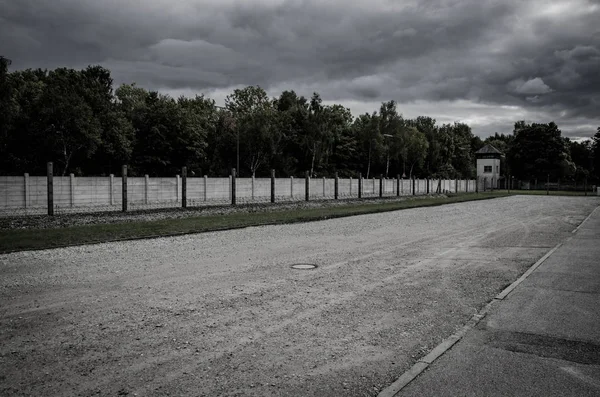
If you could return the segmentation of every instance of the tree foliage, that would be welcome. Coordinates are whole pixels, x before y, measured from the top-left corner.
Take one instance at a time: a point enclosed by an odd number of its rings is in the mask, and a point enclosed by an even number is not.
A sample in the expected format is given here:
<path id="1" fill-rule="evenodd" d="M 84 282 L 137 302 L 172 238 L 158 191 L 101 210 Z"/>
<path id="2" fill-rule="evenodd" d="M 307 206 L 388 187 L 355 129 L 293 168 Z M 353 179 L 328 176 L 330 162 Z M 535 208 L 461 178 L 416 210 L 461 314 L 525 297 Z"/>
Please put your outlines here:
<path id="1" fill-rule="evenodd" d="M 466 178 L 475 176 L 475 152 L 486 143 L 492 144 L 507 155 L 507 165 L 513 175 L 522 178 L 540 178 L 550 174 L 552 178 L 575 179 L 597 175 L 600 168 L 600 129 L 592 142 L 574 142 L 562 137 L 556 124 L 528 124 L 518 121 L 512 134 L 496 134 L 482 142 L 465 123 L 439 124 L 431 117 L 404 118 L 395 101 L 383 102 L 378 110 L 355 117 L 342 105 L 325 103 L 317 92 L 307 99 L 293 91 L 285 91 L 273 99 L 261 87 L 251 86 L 234 90 L 225 100 L 225 107 L 216 106 L 213 100 L 203 96 L 174 98 L 130 84 L 123 84 L 114 90 L 110 71 L 97 65 L 81 70 L 66 69 L 9 71 L 10 61 L 0 55 L 0 174 L 44 174 L 46 161 L 54 161 L 57 174 L 96 175 L 118 174 L 122 164 L 128 164 L 131 175 L 175 175 L 186 165 L 191 175 L 228 175 L 234 167 L 241 176 L 266 175 L 274 168 L 279 176 L 302 175 L 307 171 L 313 176 L 373 176 L 382 174 L 386 176 Z"/>

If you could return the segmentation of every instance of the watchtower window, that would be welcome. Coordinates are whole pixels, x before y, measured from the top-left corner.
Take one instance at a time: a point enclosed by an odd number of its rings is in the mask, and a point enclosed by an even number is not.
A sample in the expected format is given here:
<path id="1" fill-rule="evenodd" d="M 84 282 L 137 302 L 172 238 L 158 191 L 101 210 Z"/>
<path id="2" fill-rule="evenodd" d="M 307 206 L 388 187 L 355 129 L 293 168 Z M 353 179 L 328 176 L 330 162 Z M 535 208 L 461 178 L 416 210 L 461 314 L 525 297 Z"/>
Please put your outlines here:
<path id="1" fill-rule="evenodd" d="M 487 166 L 488 165 L 484 166 L 484 173 L 492 173 L 492 167 L 491 165 Z"/>

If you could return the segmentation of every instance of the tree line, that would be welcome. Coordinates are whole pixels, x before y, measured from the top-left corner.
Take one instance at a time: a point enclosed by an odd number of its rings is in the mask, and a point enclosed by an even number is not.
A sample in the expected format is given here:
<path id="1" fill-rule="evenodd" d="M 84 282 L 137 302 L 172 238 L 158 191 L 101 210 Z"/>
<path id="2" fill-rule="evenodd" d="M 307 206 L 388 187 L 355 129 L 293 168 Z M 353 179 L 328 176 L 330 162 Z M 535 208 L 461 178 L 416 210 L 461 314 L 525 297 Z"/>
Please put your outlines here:
<path id="1" fill-rule="evenodd" d="M 562 137 L 556 124 L 534 124 L 516 123 L 512 134 L 498 134 L 483 141 L 465 123 L 439 124 L 430 117 L 404 118 L 399 112 L 395 101 L 383 102 L 378 110 L 354 117 L 349 109 L 339 104 L 325 105 L 317 92 L 308 99 L 289 90 L 272 99 L 261 87 L 253 86 L 235 90 L 226 98 L 224 107 L 217 106 L 213 100 L 204 96 L 174 98 L 130 84 L 123 84 L 114 90 L 110 71 L 100 66 L 90 66 L 82 70 L 59 68 L 53 70 L 31 69 L 9 72 L 10 60 L 0 56 L 0 175 L 45 174 L 45 161 L 54 161 L 56 174 L 95 175 L 119 174 L 122 163 L 129 165 L 129 175 L 169 176 L 180 173 L 181 167 L 186 166 L 192 175 L 225 176 L 237 167 L 239 176 L 266 176 L 274 168 L 278 176 L 301 176 L 306 170 L 313 176 L 362 176 L 470 178 L 475 177 L 475 152 L 486 143 L 491 143 L 506 154 L 504 162 L 513 175 L 523 178 L 550 173 L 555 178 L 577 178 L 583 175 L 593 177 L 600 155 L 593 156 L 600 148 L 600 128 L 593 142 L 578 143 Z"/>

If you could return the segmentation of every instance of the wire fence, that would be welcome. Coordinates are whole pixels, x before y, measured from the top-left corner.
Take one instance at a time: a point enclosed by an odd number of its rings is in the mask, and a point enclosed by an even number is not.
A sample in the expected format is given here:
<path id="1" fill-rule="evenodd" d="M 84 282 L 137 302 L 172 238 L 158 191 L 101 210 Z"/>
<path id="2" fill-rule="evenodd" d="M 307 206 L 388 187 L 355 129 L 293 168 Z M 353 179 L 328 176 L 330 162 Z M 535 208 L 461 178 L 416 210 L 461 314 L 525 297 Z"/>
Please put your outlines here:
<path id="1" fill-rule="evenodd" d="M 414 179 L 392 178 L 311 178 L 306 175 L 302 177 L 276 178 L 273 173 L 272 178 L 236 178 L 234 174 L 228 177 L 187 177 L 185 167 L 180 175 L 169 177 L 128 177 L 125 167 L 121 176 L 98 177 L 53 176 L 50 163 L 47 176 L 0 176 L 0 216 L 9 216 L 117 211 L 135 211 L 171 208 L 213 206 L 238 204 L 367 198 L 382 197 L 396 197 L 442 193 L 475 192 L 486 188 L 485 184 L 472 180 Z"/>

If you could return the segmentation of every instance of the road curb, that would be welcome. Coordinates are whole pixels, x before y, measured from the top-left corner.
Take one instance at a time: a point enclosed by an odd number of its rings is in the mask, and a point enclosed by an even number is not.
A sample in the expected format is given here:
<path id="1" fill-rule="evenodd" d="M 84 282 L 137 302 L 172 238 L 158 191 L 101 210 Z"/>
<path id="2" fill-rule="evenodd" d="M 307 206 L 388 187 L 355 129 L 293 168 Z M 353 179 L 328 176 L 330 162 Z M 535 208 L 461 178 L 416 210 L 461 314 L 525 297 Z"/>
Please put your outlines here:
<path id="1" fill-rule="evenodd" d="M 563 243 L 559 243 L 529 268 L 522 276 L 507 287 L 499 294 L 493 300 L 503 300 L 521 283 L 534 271 L 549 257 L 561 246 L 565 243 L 570 240 L 570 236 Z"/>
<path id="2" fill-rule="evenodd" d="M 598 207 L 597 207 L 581 222 L 572 232 L 574 235 L 584 224 L 594 213 L 600 206 Z"/>
<path id="3" fill-rule="evenodd" d="M 409 370 L 404 373 L 393 383 L 378 394 L 378 397 L 394 397 L 398 393 L 431 365 L 435 361 L 465 336 L 468 331 L 476 326 L 487 314 L 493 306 L 495 302 L 503 300 L 520 284 L 561 246 L 573 237 L 569 237 L 563 242 L 558 244 L 536 262 L 518 279 L 512 283 L 474 315 L 469 320 L 462 328 L 439 344 L 424 357 L 418 360 Z M 594 210 L 580 225 L 574 232 L 593 214 Z"/>

